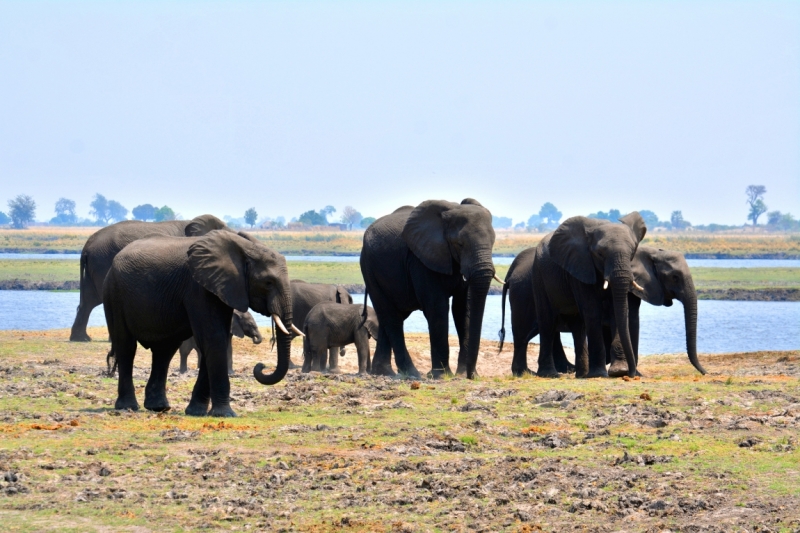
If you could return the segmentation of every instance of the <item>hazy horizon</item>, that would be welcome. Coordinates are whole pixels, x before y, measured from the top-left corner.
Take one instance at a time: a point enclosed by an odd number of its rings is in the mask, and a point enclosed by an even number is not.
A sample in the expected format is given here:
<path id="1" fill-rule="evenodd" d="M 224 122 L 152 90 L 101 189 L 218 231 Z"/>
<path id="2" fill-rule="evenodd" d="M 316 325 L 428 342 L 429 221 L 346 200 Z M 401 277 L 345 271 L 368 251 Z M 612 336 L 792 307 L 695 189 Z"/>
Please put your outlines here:
<path id="1" fill-rule="evenodd" d="M 80 217 L 86 217 L 95 192 L 119 201 L 130 210 L 138 204 L 168 205 L 187 218 L 207 212 L 239 218 L 251 206 L 262 216 L 291 218 L 327 206 L 353 206 L 365 216 L 382 216 L 400 206 L 434 198 L 477 198 L 496 215 L 523 222 L 549 200 L 567 217 L 598 211 L 648 209 L 664 220 L 676 209 L 692 224 L 745 224 L 745 186 L 765 184 L 768 209 L 800 215 L 800 4 L 793 2 L 565 2 L 335 2 L 262 3 L 248 2 L 4 2 L 0 3 L 0 212 L 17 194 L 28 194 L 37 201 L 37 220 L 49 220 L 59 196 L 76 200 Z"/>

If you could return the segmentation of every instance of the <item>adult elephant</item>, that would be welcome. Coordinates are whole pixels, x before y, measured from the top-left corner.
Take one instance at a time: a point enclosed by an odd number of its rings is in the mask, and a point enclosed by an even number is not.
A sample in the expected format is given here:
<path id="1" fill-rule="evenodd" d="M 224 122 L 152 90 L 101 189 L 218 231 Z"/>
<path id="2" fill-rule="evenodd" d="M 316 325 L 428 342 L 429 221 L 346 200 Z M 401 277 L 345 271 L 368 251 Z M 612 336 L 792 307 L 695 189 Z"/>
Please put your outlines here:
<path id="1" fill-rule="evenodd" d="M 690 362 L 702 374 L 707 373 L 699 362 L 696 345 L 697 327 L 697 297 L 689 267 L 682 253 L 639 245 L 631 265 L 633 275 L 638 287 L 633 286 L 628 294 L 629 326 L 632 346 L 638 366 L 639 310 L 642 299 L 653 305 L 671 306 L 674 298 L 683 303 L 687 352 Z M 527 345 L 539 332 L 532 292 L 533 254 L 534 248 L 529 248 L 518 254 L 508 271 L 502 297 L 502 325 L 505 319 L 505 301 L 507 292 L 511 309 L 511 318 L 514 349 L 512 372 L 516 377 L 531 372 L 527 366 Z M 616 333 L 612 301 L 607 296 L 604 310 L 604 339 L 608 360 L 611 364 L 608 373 L 612 378 L 628 374 L 628 367 L 619 337 Z M 573 371 L 574 367 L 567 360 L 559 337 L 555 337 L 553 351 L 555 368 L 560 372 Z M 501 349 L 506 330 L 501 326 Z M 567 331 L 562 324 L 561 331 Z"/>
<path id="2" fill-rule="evenodd" d="M 652 305 L 670 307 L 675 299 L 683 303 L 687 355 L 692 365 L 702 374 L 707 373 L 699 361 L 697 351 L 697 295 L 689 267 L 682 253 L 641 245 L 637 250 L 632 265 L 633 274 L 638 286 L 632 288 L 628 298 L 629 302 L 630 328 L 632 346 L 638 362 L 639 322 L 639 308 L 642 300 Z M 619 336 L 615 334 L 610 355 L 611 365 L 608 372 L 611 377 L 628 374 L 628 365 L 626 359 L 622 356 Z"/>
<path id="3" fill-rule="evenodd" d="M 344 304 L 353 304 L 353 299 L 344 286 L 331 284 L 311 283 L 300 280 L 290 280 L 292 294 L 293 316 L 294 322 L 302 327 L 309 313 L 317 304 L 326 302 Z M 338 357 L 346 353 L 344 346 L 338 349 L 331 348 L 325 359 L 321 363 L 324 369 L 328 362 L 330 370 L 334 372 L 338 369 Z M 290 368 L 297 366 L 290 361 Z"/>
<path id="4" fill-rule="evenodd" d="M 264 364 L 258 363 L 254 369 L 255 378 L 262 384 L 271 385 L 282 380 L 288 369 L 291 339 L 288 328 L 292 328 L 292 304 L 285 258 L 244 234 L 216 230 L 200 238 L 152 237 L 138 240 L 127 246 L 115 258 L 104 285 L 103 302 L 108 329 L 119 370 L 117 409 L 138 409 L 132 377 L 133 363 L 138 343 L 152 351 L 152 369 L 145 391 L 145 409 L 163 411 L 170 408 L 166 395 L 166 380 L 170 361 L 183 341 L 193 336 L 202 354 L 198 376 L 185 414 L 199 416 L 236 416 L 230 406 L 230 384 L 227 369 L 227 347 L 233 311 L 245 312 L 249 308 L 275 319 L 279 329 L 277 333 L 278 355 L 277 367 L 272 374 L 263 374 Z"/>
<path id="5" fill-rule="evenodd" d="M 116 255 L 129 244 L 144 237 L 157 235 L 170 236 L 202 236 L 213 230 L 228 229 L 225 223 L 212 215 L 205 214 L 188 221 L 147 222 L 137 221 L 125 221 L 113 224 L 99 230 L 90 236 L 83 248 L 80 260 L 80 298 L 75 319 L 71 330 L 70 341 L 91 342 L 86 330 L 91 311 L 102 303 L 103 295 L 102 289 L 104 280 Z"/>
<path id="6" fill-rule="evenodd" d="M 422 310 L 428 322 L 431 350 L 431 376 L 436 377 L 451 373 L 449 362 L 448 329 L 449 298 L 453 298 L 452 313 L 459 340 L 458 373 L 474 379 L 486 297 L 495 272 L 491 257 L 495 234 L 491 225 L 491 213 L 474 199 L 465 199 L 460 204 L 441 200 L 427 200 L 416 207 L 405 206 L 375 221 L 365 232 L 360 262 L 367 293 L 371 299 L 378 318 L 380 331 L 372 364 L 372 374 L 393 376 L 390 352 L 394 351 L 398 371 L 409 377 L 420 376 L 409 355 L 404 341 L 403 322 L 414 310 Z"/>
<path id="7" fill-rule="evenodd" d="M 631 263 L 639 243 L 646 233 L 646 225 L 637 211 L 620 218 L 621 224 L 584 217 L 572 217 L 560 225 L 556 231 L 546 236 L 536 248 L 533 266 L 533 292 L 540 335 L 540 349 L 537 376 L 554 377 L 558 375 L 553 358 L 553 347 L 561 325 L 565 324 L 572 333 L 577 346 L 581 346 L 584 338 L 588 340 L 588 368 L 581 368 L 585 360 L 576 357 L 576 375 L 588 377 L 607 377 L 605 345 L 603 335 L 603 303 L 605 290 L 610 290 L 614 316 L 621 343 L 628 365 L 628 374 L 632 377 L 636 375 L 636 362 L 630 336 L 628 317 L 628 293 L 634 283 Z"/>

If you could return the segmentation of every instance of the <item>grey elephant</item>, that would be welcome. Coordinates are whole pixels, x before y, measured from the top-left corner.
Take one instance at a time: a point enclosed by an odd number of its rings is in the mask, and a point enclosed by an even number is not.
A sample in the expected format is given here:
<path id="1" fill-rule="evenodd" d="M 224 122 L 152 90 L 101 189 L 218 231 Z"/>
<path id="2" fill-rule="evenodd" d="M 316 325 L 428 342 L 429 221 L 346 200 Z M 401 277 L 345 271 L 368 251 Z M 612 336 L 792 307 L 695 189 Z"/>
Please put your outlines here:
<path id="1" fill-rule="evenodd" d="M 359 374 L 363 374 L 369 371 L 371 366 L 369 338 L 379 339 L 379 322 L 373 307 L 366 306 L 366 316 L 362 316 L 364 311 L 364 306 L 360 304 L 341 305 L 333 303 L 320 303 L 309 312 L 303 325 L 304 339 L 304 355 L 303 372 L 318 371 L 325 371 L 324 360 L 327 350 L 355 343 L 358 358 Z M 338 368 L 331 368 L 330 372 L 338 372 Z"/>
<path id="2" fill-rule="evenodd" d="M 215 230 L 202 237 L 151 237 L 132 242 L 116 256 L 103 286 L 103 304 L 114 356 L 119 366 L 117 409 L 139 409 L 132 378 L 133 363 L 138 343 L 152 352 L 151 374 L 145 389 L 145 408 L 156 412 L 170 409 L 166 394 L 166 380 L 170 361 L 183 341 L 193 336 L 202 353 L 198 376 L 185 414 L 196 416 L 236 416 L 230 405 L 230 383 L 227 371 L 227 348 L 233 311 L 245 312 L 248 308 L 275 319 L 277 326 L 277 367 L 272 374 L 264 374 L 264 364 L 258 363 L 254 369 L 254 377 L 262 384 L 271 385 L 281 381 L 287 372 L 291 344 L 292 312 L 291 294 L 285 258 L 247 235 Z"/>
<path id="3" fill-rule="evenodd" d="M 228 342 L 227 355 L 228 374 L 234 376 L 232 352 L 232 337 L 244 338 L 246 336 L 252 339 L 253 343 L 257 345 L 261 343 L 263 339 L 253 316 L 248 312 L 243 313 L 234 309 Z M 194 337 L 183 341 L 179 349 L 180 361 L 180 372 L 184 373 L 188 371 L 187 362 L 189 353 L 194 349 L 197 353 L 199 367 L 202 355 L 195 341 Z"/>
<path id="4" fill-rule="evenodd" d="M 630 337 L 628 314 L 628 291 L 635 285 L 631 263 L 639 243 L 646 233 L 646 225 L 637 211 L 620 218 L 620 224 L 583 217 L 572 217 L 560 225 L 556 231 L 546 236 L 536 248 L 532 273 L 534 301 L 540 336 L 540 349 L 537 375 L 545 377 L 559 376 L 553 358 L 553 348 L 563 324 L 572 332 L 576 347 L 582 347 L 585 339 L 588 345 L 588 365 L 585 357 L 576 357 L 576 375 L 580 377 L 607 377 L 605 340 L 603 336 L 604 300 L 609 289 L 617 329 L 628 366 L 628 374 L 632 377 L 636 375 L 636 361 Z"/>
<path id="5" fill-rule="evenodd" d="M 146 222 L 138 221 L 125 221 L 113 224 L 99 230 L 90 236 L 82 249 L 80 261 L 80 299 L 70 336 L 70 341 L 91 342 L 86 330 L 91 311 L 102 302 L 103 296 L 102 289 L 104 280 L 116 255 L 128 244 L 144 237 L 157 235 L 170 236 L 202 236 L 213 230 L 230 230 L 223 221 L 211 215 L 206 214 L 187 221 Z"/>
<path id="6" fill-rule="evenodd" d="M 325 302 L 344 304 L 353 304 L 353 299 L 344 286 L 340 285 L 316 283 L 310 283 L 300 280 L 291 280 L 290 284 L 292 292 L 293 318 L 296 324 L 303 325 L 308 314 L 316 305 Z M 330 367 L 334 372 L 338 367 L 338 359 L 339 355 L 345 356 L 345 349 L 343 345 L 338 351 L 332 348 L 324 358 L 330 362 Z M 322 368 L 326 366 L 326 360 L 321 361 Z M 294 364 L 290 360 L 290 368 L 294 368 Z"/>
<path id="7" fill-rule="evenodd" d="M 404 320 L 415 310 L 422 310 L 428 322 L 431 350 L 431 375 L 436 378 L 450 373 L 448 337 L 448 313 L 452 297 L 452 315 L 459 340 L 458 373 L 474 379 L 480 341 L 485 302 L 492 279 L 497 279 L 491 253 L 496 236 L 491 224 L 491 212 L 474 199 L 465 199 L 460 204 L 441 200 L 427 200 L 416 207 L 405 206 L 375 221 L 364 234 L 360 263 L 367 294 L 371 299 L 380 323 L 380 331 L 372 365 L 372 374 L 394 376 L 390 357 L 393 350 L 398 371 L 410 377 L 420 376 L 409 355 L 405 343 L 403 329 Z"/>
<path id="8" fill-rule="evenodd" d="M 628 296 L 629 324 L 632 346 L 638 365 L 639 310 L 642 299 L 653 305 L 671 306 L 674 298 L 684 304 L 685 328 L 687 353 L 691 363 L 701 373 L 706 374 L 697 357 L 696 339 L 697 329 L 697 297 L 690 270 L 682 254 L 640 245 L 631 264 L 634 279 L 639 288 L 632 286 Z M 505 301 L 507 293 L 511 309 L 511 319 L 514 342 L 514 354 L 512 364 L 512 372 L 516 377 L 530 372 L 527 366 L 527 345 L 539 332 L 532 292 L 533 254 L 534 248 L 529 248 L 518 254 L 508 271 L 502 297 L 502 325 L 505 320 Z M 628 367 L 614 323 L 613 303 L 607 295 L 604 306 L 603 333 L 608 362 L 612 363 L 608 373 L 611 378 L 628 374 Z M 566 358 L 560 338 L 556 335 L 553 348 L 554 363 L 559 373 L 576 370 Z M 587 349 L 584 341 L 582 349 L 578 343 L 577 357 Z M 503 325 L 500 335 L 502 347 L 505 330 Z M 562 325 L 561 332 L 569 331 Z"/>

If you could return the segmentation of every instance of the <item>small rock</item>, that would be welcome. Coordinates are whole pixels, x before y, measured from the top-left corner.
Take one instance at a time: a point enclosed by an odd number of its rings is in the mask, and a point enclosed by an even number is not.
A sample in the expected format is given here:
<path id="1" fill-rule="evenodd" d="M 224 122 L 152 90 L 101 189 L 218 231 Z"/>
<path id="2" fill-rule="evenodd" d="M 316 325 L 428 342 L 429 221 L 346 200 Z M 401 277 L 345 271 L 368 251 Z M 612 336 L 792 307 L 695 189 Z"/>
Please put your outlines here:
<path id="1" fill-rule="evenodd" d="M 557 503 L 556 496 L 558 495 L 559 491 L 559 490 L 555 488 L 551 488 L 544 492 L 544 494 L 546 503 L 551 504 L 555 504 Z"/>
<path id="2" fill-rule="evenodd" d="M 4 476 L 4 481 L 11 483 L 14 483 L 18 481 L 18 476 L 16 473 L 12 472 L 6 472 Z"/>
<path id="3" fill-rule="evenodd" d="M 98 473 L 100 476 L 105 477 L 111 475 L 111 471 L 107 468 L 105 467 L 101 467 Z"/>
<path id="4" fill-rule="evenodd" d="M 667 426 L 667 422 L 664 420 L 660 418 L 656 418 L 654 419 L 650 419 L 643 422 L 643 426 L 644 425 L 655 428 L 662 428 Z"/>
<path id="5" fill-rule="evenodd" d="M 761 442 L 761 439 L 755 436 L 749 436 L 738 444 L 739 447 L 746 448 L 752 447 Z"/>

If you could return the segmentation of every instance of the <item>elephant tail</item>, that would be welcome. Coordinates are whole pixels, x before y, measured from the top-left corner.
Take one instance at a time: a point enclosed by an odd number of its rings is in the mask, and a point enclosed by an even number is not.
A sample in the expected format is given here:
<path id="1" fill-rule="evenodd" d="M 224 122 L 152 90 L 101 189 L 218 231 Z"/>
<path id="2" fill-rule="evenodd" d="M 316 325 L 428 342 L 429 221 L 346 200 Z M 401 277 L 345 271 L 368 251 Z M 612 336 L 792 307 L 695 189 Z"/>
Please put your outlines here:
<path id="1" fill-rule="evenodd" d="M 506 283 L 503 285 L 501 303 L 501 328 L 498 333 L 500 343 L 498 352 L 501 352 L 503 348 L 505 336 L 505 329 L 504 325 L 505 315 L 505 308 L 506 298 L 508 290 L 509 284 L 506 278 Z"/>

